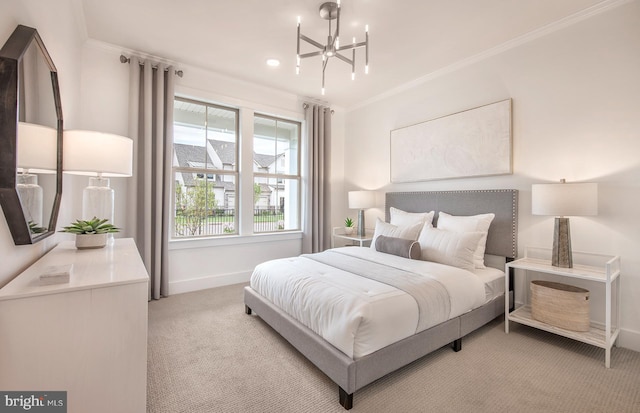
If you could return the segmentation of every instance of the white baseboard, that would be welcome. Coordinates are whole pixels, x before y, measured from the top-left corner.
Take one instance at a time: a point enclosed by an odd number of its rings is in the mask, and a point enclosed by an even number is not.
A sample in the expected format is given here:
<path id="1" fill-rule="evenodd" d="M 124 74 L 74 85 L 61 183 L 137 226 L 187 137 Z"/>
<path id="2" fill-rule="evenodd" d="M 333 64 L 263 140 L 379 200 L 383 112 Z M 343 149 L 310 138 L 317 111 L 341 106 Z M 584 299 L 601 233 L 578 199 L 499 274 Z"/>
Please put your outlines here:
<path id="1" fill-rule="evenodd" d="M 183 293 L 218 287 L 248 282 L 252 272 L 239 272 L 239 273 L 216 275 L 192 279 L 169 282 L 169 293 L 170 295 Z"/>
<path id="2" fill-rule="evenodd" d="M 625 329 L 621 329 L 616 343 L 616 346 L 640 352 L 640 332 Z"/>

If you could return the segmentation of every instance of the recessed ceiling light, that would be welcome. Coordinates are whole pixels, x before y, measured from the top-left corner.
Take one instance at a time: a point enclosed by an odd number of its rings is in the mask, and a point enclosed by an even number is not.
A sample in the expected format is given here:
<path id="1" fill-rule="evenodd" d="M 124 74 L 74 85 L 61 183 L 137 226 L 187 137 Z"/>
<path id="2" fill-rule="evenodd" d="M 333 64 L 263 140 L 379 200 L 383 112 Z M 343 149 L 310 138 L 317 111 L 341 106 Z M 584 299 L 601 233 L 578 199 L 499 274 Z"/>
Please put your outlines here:
<path id="1" fill-rule="evenodd" d="M 270 58 L 271 59 L 267 59 L 266 64 L 267 62 L 267 65 L 272 67 L 276 67 L 280 65 L 280 61 L 278 59 Z"/>

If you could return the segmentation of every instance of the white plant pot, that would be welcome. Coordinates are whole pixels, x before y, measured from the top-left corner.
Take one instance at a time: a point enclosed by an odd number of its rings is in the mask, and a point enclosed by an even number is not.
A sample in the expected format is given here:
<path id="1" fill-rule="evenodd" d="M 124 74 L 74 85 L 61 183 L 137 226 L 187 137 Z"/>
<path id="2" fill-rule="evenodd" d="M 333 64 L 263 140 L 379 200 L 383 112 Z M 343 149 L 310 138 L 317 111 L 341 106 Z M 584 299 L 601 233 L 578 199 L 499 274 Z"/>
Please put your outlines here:
<path id="1" fill-rule="evenodd" d="M 76 234 L 76 249 L 93 249 L 102 248 L 106 245 L 107 239 L 108 234 L 104 233 L 105 234 Z"/>
<path id="2" fill-rule="evenodd" d="M 344 230 L 345 230 L 345 234 L 348 235 L 352 235 L 355 229 L 354 227 L 345 227 Z"/>

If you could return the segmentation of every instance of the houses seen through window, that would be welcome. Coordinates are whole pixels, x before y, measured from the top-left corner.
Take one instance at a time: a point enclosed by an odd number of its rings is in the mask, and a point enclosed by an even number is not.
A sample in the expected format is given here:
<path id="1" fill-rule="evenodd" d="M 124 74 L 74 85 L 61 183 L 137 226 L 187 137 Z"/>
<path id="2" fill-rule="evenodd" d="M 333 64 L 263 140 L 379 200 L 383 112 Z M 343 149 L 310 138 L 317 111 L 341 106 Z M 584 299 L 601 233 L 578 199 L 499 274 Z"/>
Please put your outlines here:
<path id="1" fill-rule="evenodd" d="M 301 228 L 300 196 L 301 190 L 300 161 L 300 140 L 301 126 L 299 122 L 258 114 L 253 115 L 253 141 L 244 145 L 240 144 L 239 126 L 241 111 L 232 108 L 176 97 L 174 104 L 173 187 L 174 211 L 173 218 L 174 230 L 171 238 L 190 238 L 239 234 L 239 215 L 243 214 L 242 222 L 253 221 L 253 233 L 264 233 L 297 230 Z M 253 184 L 253 206 L 238 204 L 240 185 L 248 191 L 246 179 Z M 242 147 L 252 148 L 253 167 L 240 169 L 239 163 Z"/>
<path id="2" fill-rule="evenodd" d="M 237 233 L 237 215 L 236 195 L 238 191 L 238 110 L 180 98 L 176 98 L 174 104 L 174 128 L 173 163 L 174 185 L 174 238 L 220 235 Z"/>
<path id="3" fill-rule="evenodd" d="M 254 233 L 300 229 L 300 193 L 301 189 L 300 168 L 300 123 L 293 121 L 256 114 L 254 118 L 254 204 L 255 208 L 254 217 Z"/>

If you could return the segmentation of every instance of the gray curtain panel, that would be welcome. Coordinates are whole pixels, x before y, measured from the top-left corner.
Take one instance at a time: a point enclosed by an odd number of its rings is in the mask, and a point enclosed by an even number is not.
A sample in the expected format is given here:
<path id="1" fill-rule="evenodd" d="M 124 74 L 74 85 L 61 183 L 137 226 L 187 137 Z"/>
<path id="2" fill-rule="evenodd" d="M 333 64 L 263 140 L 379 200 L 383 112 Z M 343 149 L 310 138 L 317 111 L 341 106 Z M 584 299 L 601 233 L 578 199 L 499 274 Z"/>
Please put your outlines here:
<path id="1" fill-rule="evenodd" d="M 133 178 L 129 188 L 128 207 L 130 218 L 128 222 L 150 278 L 150 298 L 157 299 L 168 295 L 168 251 L 171 169 L 173 129 L 174 67 L 131 56 L 130 68 L 129 135 L 134 141 L 134 159 Z"/>
<path id="2" fill-rule="evenodd" d="M 331 228 L 328 216 L 330 204 L 330 153 L 331 131 L 331 109 L 322 105 L 312 104 L 305 104 L 305 116 L 309 149 L 308 177 L 308 187 L 306 201 L 306 215 L 302 249 L 303 253 L 310 253 L 322 251 L 330 247 Z"/>

